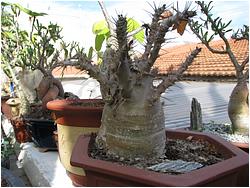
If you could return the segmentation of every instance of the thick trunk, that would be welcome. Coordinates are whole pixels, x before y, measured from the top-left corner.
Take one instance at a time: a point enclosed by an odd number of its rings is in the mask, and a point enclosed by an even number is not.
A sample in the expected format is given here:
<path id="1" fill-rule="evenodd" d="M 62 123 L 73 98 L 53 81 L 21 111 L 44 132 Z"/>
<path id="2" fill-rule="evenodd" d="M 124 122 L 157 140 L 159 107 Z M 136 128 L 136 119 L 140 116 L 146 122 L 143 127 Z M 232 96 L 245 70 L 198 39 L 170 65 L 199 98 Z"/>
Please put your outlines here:
<path id="1" fill-rule="evenodd" d="M 48 109 L 46 107 L 46 105 L 48 102 L 53 100 L 59 97 L 63 98 L 64 96 L 64 90 L 62 84 L 59 80 L 55 78 L 51 75 L 52 76 L 44 76 L 36 89 L 37 91 L 37 95 L 38 99 L 42 101 L 42 105 L 44 109 Z"/>
<path id="2" fill-rule="evenodd" d="M 20 104 L 21 102 L 20 109 L 20 113 L 18 113 L 22 116 L 25 116 L 29 114 L 31 110 L 30 106 L 30 102 L 29 101 L 22 90 L 20 92 L 19 90 Z"/>
<path id="3" fill-rule="evenodd" d="M 148 87 L 152 80 L 151 78 L 146 78 L 143 83 L 134 87 L 131 98 L 125 99 L 118 104 L 114 105 L 106 104 L 104 108 L 102 119 L 102 125 L 96 140 L 100 147 L 104 147 L 108 154 L 134 160 L 135 158 L 148 159 L 158 158 L 164 154 L 165 145 L 166 139 L 165 134 L 164 115 L 160 99 L 151 105 L 147 100 L 152 92 L 152 87 Z"/>
<path id="4" fill-rule="evenodd" d="M 228 107 L 228 111 L 229 117 L 232 123 L 233 131 L 236 132 L 243 134 L 248 134 L 249 126 L 249 113 L 248 98 L 249 92 L 247 84 L 248 83 L 244 80 L 245 81 L 238 82 L 231 94 Z"/>
<path id="5" fill-rule="evenodd" d="M 131 159 L 140 158 L 156 158 L 163 155 L 166 141 L 165 137 L 164 116 L 161 106 L 160 102 L 155 103 L 153 107 L 138 107 L 136 103 L 125 102 L 117 108 L 115 114 L 111 106 L 107 105 L 104 108 L 103 114 L 102 125 L 106 127 L 106 132 L 105 137 L 106 141 L 105 145 L 107 150 L 109 154 Z"/>
<path id="6" fill-rule="evenodd" d="M 37 98 L 37 95 L 35 90 L 38 86 L 42 79 L 43 75 L 41 71 L 37 70 L 32 71 L 30 70 L 24 70 L 20 72 L 19 71 L 19 75 L 20 83 L 19 81 L 20 86 L 23 91 L 25 96 L 29 101 L 31 103 L 32 103 L 36 102 Z"/>

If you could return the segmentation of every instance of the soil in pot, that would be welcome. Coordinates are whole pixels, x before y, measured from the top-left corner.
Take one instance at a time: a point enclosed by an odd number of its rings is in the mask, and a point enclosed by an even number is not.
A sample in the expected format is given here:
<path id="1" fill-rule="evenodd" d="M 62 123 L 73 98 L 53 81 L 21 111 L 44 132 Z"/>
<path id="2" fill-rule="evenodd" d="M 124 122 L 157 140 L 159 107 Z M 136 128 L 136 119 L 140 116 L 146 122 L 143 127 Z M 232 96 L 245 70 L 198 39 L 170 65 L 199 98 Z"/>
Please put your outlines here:
<path id="1" fill-rule="evenodd" d="M 98 100 L 94 102 L 92 101 L 86 101 L 88 100 L 84 101 L 83 100 L 81 101 L 73 101 L 71 104 L 71 105 L 76 106 L 86 107 L 91 108 L 95 107 L 99 108 L 97 107 L 103 108 L 104 104 L 105 104 L 104 101 L 100 100 L 100 101 Z"/>
<path id="2" fill-rule="evenodd" d="M 31 111 L 27 117 L 25 117 L 23 118 L 34 119 L 50 120 L 52 120 L 51 113 L 51 111 L 44 109 L 41 104 L 34 104 L 32 105 L 31 106 Z"/>
<path id="3" fill-rule="evenodd" d="M 116 163 L 120 164 L 118 165 L 132 166 L 143 169 L 150 170 L 158 172 L 164 172 L 164 173 L 177 175 L 178 174 L 182 174 L 196 169 L 205 167 L 219 162 L 224 160 L 225 158 L 222 153 L 219 153 L 215 148 L 215 147 L 208 142 L 203 140 L 193 140 L 191 136 L 184 140 L 176 139 L 167 139 L 166 145 L 165 149 L 166 149 L 165 155 L 160 158 L 156 160 L 148 160 L 146 161 L 139 158 L 133 159 L 128 159 L 120 158 L 117 156 L 112 156 L 108 155 L 105 151 L 98 149 L 94 143 L 93 139 L 92 137 L 92 142 L 91 147 L 89 151 L 89 154 L 92 158 L 97 159 L 104 160 Z"/>

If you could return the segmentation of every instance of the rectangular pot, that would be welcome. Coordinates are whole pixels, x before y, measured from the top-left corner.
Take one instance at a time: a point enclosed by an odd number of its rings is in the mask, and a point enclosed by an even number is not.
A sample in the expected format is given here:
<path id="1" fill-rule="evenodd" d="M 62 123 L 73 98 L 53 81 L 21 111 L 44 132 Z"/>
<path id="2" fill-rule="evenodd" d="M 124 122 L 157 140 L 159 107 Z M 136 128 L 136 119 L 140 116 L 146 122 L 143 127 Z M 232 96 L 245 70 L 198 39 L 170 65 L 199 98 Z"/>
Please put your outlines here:
<path id="1" fill-rule="evenodd" d="M 128 166 L 122 166 L 111 162 L 94 159 L 88 156 L 88 146 L 90 142 L 90 136 L 80 136 L 74 148 L 71 158 L 71 164 L 74 166 L 81 167 L 85 170 L 87 179 L 87 186 L 176 186 L 180 187 L 185 186 L 248 186 L 248 167 L 249 161 L 247 153 L 234 146 L 223 139 L 213 135 L 188 131 L 167 130 L 166 134 L 168 138 L 185 139 L 191 135 L 195 140 L 200 139 L 206 140 L 215 146 L 226 158 L 224 161 L 187 173 L 179 175 L 171 175 L 144 170 Z"/>
<path id="2" fill-rule="evenodd" d="M 56 142 L 54 138 L 54 132 L 57 129 L 54 121 L 50 120 L 36 119 L 30 119 L 26 118 L 25 121 L 27 128 L 28 131 L 31 136 L 32 140 L 35 144 L 37 146 L 40 148 L 45 148 L 48 150 L 57 150 L 57 147 Z"/>

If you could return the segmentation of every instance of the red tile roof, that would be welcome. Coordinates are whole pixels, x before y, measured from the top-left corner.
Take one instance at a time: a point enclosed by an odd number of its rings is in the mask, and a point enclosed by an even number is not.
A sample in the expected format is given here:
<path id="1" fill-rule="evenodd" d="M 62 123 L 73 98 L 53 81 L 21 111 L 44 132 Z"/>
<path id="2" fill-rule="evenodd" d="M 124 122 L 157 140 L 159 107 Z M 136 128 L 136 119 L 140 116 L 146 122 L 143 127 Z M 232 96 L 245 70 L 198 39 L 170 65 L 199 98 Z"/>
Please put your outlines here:
<path id="1" fill-rule="evenodd" d="M 189 54 L 193 50 L 197 47 L 201 47 L 202 49 L 201 51 L 189 67 L 184 73 L 184 77 L 188 78 L 189 77 L 220 77 L 218 78 L 228 77 L 235 78 L 236 73 L 234 67 L 227 54 L 214 54 L 207 49 L 203 44 L 192 43 L 192 44 L 179 45 L 173 47 L 162 49 L 160 53 L 161 55 L 157 60 L 154 66 L 158 68 L 159 74 L 163 75 L 167 74 L 170 69 L 176 70 Z M 246 40 L 235 41 L 237 40 L 230 39 L 229 42 L 232 50 L 235 55 L 237 60 L 241 63 L 249 54 L 249 42 Z M 64 77 L 86 77 L 87 74 L 86 71 L 80 71 L 73 67 L 67 67 L 64 71 Z M 221 39 L 217 41 L 211 42 L 211 47 L 218 49 L 224 49 L 224 43 Z M 55 77 L 61 77 L 63 69 L 62 68 L 58 68 L 52 71 Z"/>
<path id="2" fill-rule="evenodd" d="M 87 76 L 88 78 L 87 73 L 86 71 L 79 71 L 81 70 L 74 68 L 76 67 L 68 67 L 65 69 L 61 68 L 63 67 L 59 67 L 55 69 L 52 72 L 53 76 L 56 77 L 76 77 L 74 78 L 81 77 L 85 77 Z"/>
<path id="3" fill-rule="evenodd" d="M 211 52 L 202 44 L 193 43 L 193 44 L 180 45 L 178 46 L 163 49 L 160 53 L 161 55 L 157 60 L 154 66 L 158 68 L 159 74 L 164 75 L 168 73 L 171 69 L 176 70 L 189 54 L 193 50 L 197 47 L 201 47 L 202 49 L 201 51 L 189 67 L 184 73 L 184 77 L 230 77 L 235 78 L 236 73 L 233 64 L 230 60 L 227 54 L 214 54 Z M 237 41 L 230 38 L 229 43 L 233 52 L 235 55 L 237 60 L 241 63 L 249 54 L 249 44 L 248 40 L 243 40 Z M 218 40 L 210 43 L 211 47 L 222 50 L 225 45 L 222 40 Z"/>

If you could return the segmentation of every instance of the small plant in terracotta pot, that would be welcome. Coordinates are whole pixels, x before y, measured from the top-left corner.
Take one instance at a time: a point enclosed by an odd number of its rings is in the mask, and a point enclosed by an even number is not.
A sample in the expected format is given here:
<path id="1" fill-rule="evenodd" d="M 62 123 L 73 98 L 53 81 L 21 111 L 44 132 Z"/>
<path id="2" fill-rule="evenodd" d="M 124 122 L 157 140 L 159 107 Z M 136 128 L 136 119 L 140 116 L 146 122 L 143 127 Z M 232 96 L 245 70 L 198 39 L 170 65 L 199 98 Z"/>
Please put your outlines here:
<path id="1" fill-rule="evenodd" d="M 58 62 L 63 58 L 59 56 L 63 53 L 66 55 L 70 56 L 71 54 L 70 50 L 74 51 L 77 45 L 76 43 L 66 44 L 62 39 L 61 33 L 62 28 L 56 24 L 50 23 L 47 26 L 40 23 L 38 18 L 47 14 L 34 12 L 21 6 L 18 4 L 1 2 L 1 20 L 2 18 L 1 27 L 1 54 L 1 66 L 4 72 L 14 84 L 16 96 L 20 101 L 19 108 L 19 114 L 17 114 L 11 119 L 14 124 L 14 129 L 16 121 L 19 125 L 23 124 L 25 126 L 29 123 L 33 128 L 34 124 L 34 121 L 30 122 L 31 119 L 40 119 L 44 121 L 48 121 L 48 126 L 53 125 L 50 112 L 47 110 L 46 105 L 48 101 L 58 98 L 64 98 L 64 91 L 61 82 L 53 77 L 52 72 L 53 69 L 59 66 Z M 29 31 L 24 29 L 20 25 L 20 20 L 25 21 L 25 19 L 20 19 L 20 14 L 27 17 L 27 22 L 30 26 Z M 61 44 L 62 48 L 57 50 L 56 46 Z M 18 140 L 20 142 L 24 142 L 26 141 Z M 55 131 L 56 126 L 53 126 Z M 30 134 L 26 132 L 25 134 Z"/>
<path id="2" fill-rule="evenodd" d="M 212 53 L 219 54 L 224 57 L 227 55 L 230 59 L 235 68 L 236 74 L 237 83 L 231 94 L 228 105 L 228 114 L 231 121 L 231 126 L 230 131 L 225 132 L 225 134 L 231 134 L 232 136 L 227 137 L 230 142 L 231 139 L 233 143 L 247 151 L 249 147 L 248 141 L 249 137 L 249 109 L 248 98 L 249 94 L 248 83 L 249 72 L 248 67 L 249 60 L 249 56 L 247 53 L 245 59 L 239 60 L 231 49 L 230 44 L 225 35 L 233 30 L 229 28 L 231 21 L 227 23 L 223 23 L 223 21 L 220 17 L 214 18 L 211 13 L 212 9 L 212 3 L 207 4 L 203 2 L 197 2 L 198 6 L 200 7 L 201 11 L 206 19 L 197 21 L 191 20 L 189 22 L 190 28 L 201 41 Z M 231 36 L 235 43 L 239 40 L 245 40 L 249 41 L 249 26 L 245 25 Z M 213 48 L 210 43 L 217 35 L 224 41 L 225 47 L 218 49 Z M 221 125 L 225 130 L 228 126 L 226 125 Z M 212 29 L 211 34 L 208 29 L 208 28 Z M 211 127 L 216 124 L 210 124 Z M 245 47 L 248 48 L 248 46 Z"/>

